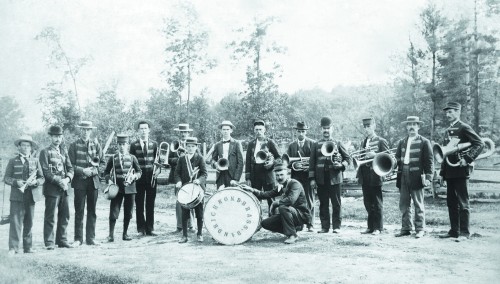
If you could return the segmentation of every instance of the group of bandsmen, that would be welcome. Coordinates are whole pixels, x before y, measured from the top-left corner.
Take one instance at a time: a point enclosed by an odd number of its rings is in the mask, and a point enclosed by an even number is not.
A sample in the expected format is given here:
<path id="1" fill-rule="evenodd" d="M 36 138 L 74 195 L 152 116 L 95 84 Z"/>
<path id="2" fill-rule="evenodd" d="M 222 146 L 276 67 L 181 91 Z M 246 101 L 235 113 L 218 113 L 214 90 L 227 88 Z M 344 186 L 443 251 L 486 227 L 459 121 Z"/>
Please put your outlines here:
<path id="1" fill-rule="evenodd" d="M 152 124 L 149 120 L 140 120 L 135 124 L 140 138 L 130 143 L 128 135 L 120 134 L 116 136 L 118 151 L 105 161 L 99 141 L 90 138 L 94 127 L 91 121 L 82 121 L 78 126 L 81 130 L 81 137 L 67 147 L 62 147 L 63 129 L 59 126 L 51 126 L 48 131 L 52 144 L 40 151 L 38 160 L 30 155 L 37 145 L 30 136 L 22 136 L 14 142 L 20 152 L 7 165 L 4 182 L 11 186 L 10 211 L 9 254 L 19 253 L 21 237 L 24 253 L 32 253 L 32 229 L 35 203 L 41 200 L 42 192 L 45 197 L 45 207 L 43 236 L 46 249 L 67 248 L 83 245 L 83 220 L 86 204 L 87 210 L 85 241 L 87 245 L 95 245 L 96 206 L 100 184 L 98 163 L 105 163 L 104 174 L 107 184 L 116 183 L 120 191 L 110 201 L 108 242 L 114 242 L 114 229 L 123 202 L 124 216 L 122 240 L 129 241 L 128 229 L 135 202 L 137 230 L 140 235 L 154 236 L 154 208 L 157 189 L 155 181 L 163 168 L 154 165 L 159 145 L 149 137 Z M 334 138 L 331 117 L 323 117 L 320 122 L 322 136 L 317 142 L 307 137 L 308 125 L 299 121 L 296 126 L 297 140 L 289 145 L 286 153 L 293 163 L 283 160 L 275 140 L 266 137 L 266 122 L 258 119 L 253 122 L 255 138 L 249 142 L 244 163 L 242 144 L 230 136 L 235 126 L 228 120 L 218 125 L 223 138 L 213 146 L 207 159 L 200 154 L 198 138 L 189 136 L 193 130 L 186 124 L 179 124 L 175 130 L 179 132 L 179 146 L 183 151 L 169 151 L 168 164 L 170 168 L 169 183 L 174 184 L 176 193 L 187 183 L 195 183 L 205 189 L 207 174 L 206 163 L 216 169 L 216 185 L 218 190 L 237 186 L 254 193 L 257 198 L 268 200 L 269 217 L 260 222 L 263 228 L 284 234 L 286 238 L 285 243 L 294 243 L 297 239 L 297 231 L 306 226 L 308 232 L 313 232 L 314 218 L 315 190 L 319 199 L 319 215 L 322 226 L 317 233 L 340 232 L 342 219 L 341 207 L 342 173 L 352 162 L 352 157 L 341 142 Z M 402 214 L 402 225 L 397 237 L 410 235 L 414 227 L 416 239 L 425 235 L 424 188 L 432 182 L 434 170 L 433 154 L 430 141 L 418 133 L 423 123 L 417 116 L 409 116 L 402 122 L 408 134 L 400 140 L 393 155 L 397 163 L 397 186 L 400 192 L 399 208 Z M 450 161 L 460 163 L 457 168 L 442 162 L 440 174 L 447 184 L 447 200 L 451 229 L 440 238 L 469 238 L 469 218 L 468 181 L 471 165 L 484 146 L 481 139 L 470 126 L 460 121 L 461 105 L 450 101 L 443 110 L 450 125 L 446 132 L 444 144 L 456 137 L 462 143 L 468 142 L 472 145 L 467 152 L 460 152 L 449 156 Z M 362 163 L 357 170 L 357 178 L 362 187 L 365 208 L 368 214 L 366 230 L 361 234 L 379 235 L 383 230 L 383 201 L 382 188 L 384 177 L 376 174 L 372 163 Z M 192 210 L 176 205 L 176 232 L 183 232 L 179 243 L 188 242 L 188 230 L 192 230 L 195 216 L 197 221 L 197 240 L 202 242 L 203 206 L 202 202 Z M 369 159 L 382 152 L 390 153 L 387 140 L 376 135 L 376 121 L 372 118 L 362 119 L 365 137 L 360 145 L 364 152 L 363 159 Z M 68 190 L 71 186 L 74 190 L 75 229 L 73 243 L 69 244 L 66 231 L 69 221 Z M 323 147 L 327 142 L 334 145 L 333 154 L 325 155 Z M 415 209 L 414 226 L 410 215 L 412 199 Z M 244 171 L 246 183 L 239 183 Z M 222 158 L 227 161 L 223 168 L 219 163 Z M 54 237 L 54 224 L 57 215 L 56 233 Z M 333 210 L 330 218 L 330 202 Z"/>

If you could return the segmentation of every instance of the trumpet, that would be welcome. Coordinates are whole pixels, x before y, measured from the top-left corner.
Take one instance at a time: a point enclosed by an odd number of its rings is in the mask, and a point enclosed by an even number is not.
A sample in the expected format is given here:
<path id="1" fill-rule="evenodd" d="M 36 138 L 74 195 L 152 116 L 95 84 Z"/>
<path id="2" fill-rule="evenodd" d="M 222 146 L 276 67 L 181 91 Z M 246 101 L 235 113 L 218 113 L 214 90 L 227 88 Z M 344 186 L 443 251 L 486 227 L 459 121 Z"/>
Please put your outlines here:
<path id="1" fill-rule="evenodd" d="M 378 146 L 372 146 L 370 147 L 364 148 L 350 153 L 350 157 L 352 158 L 355 169 L 364 164 L 371 163 L 373 159 L 368 159 L 368 154 L 378 149 Z"/>
<path id="2" fill-rule="evenodd" d="M 178 140 L 174 140 L 170 145 L 170 147 L 169 147 L 172 152 L 177 153 L 178 156 L 180 157 L 181 154 L 185 153 L 186 150 L 181 146 L 181 142 Z"/>
<path id="3" fill-rule="evenodd" d="M 136 178 L 135 173 L 135 169 L 132 167 L 131 166 L 127 173 L 125 177 L 124 183 L 132 184 L 135 180 Z"/>
<path id="4" fill-rule="evenodd" d="M 20 191 L 24 193 L 29 184 L 35 180 L 36 179 L 37 171 L 35 170 L 28 178 L 24 184 L 24 185 L 19 188 Z"/>
<path id="5" fill-rule="evenodd" d="M 436 143 L 433 147 L 433 154 L 434 158 L 438 163 L 442 163 L 444 159 L 450 167 L 455 167 L 459 166 L 460 162 L 454 163 L 449 162 L 449 156 L 453 154 L 458 152 L 460 155 L 466 151 L 473 145 L 469 142 L 463 143 L 458 143 L 460 139 L 456 138 L 457 139 L 451 139 L 449 143 L 443 147 Z M 483 159 L 489 157 L 494 153 L 495 149 L 495 144 L 491 139 L 487 138 L 481 138 L 486 147 L 486 152 L 479 155 L 475 160 Z"/>
<path id="6" fill-rule="evenodd" d="M 224 158 L 221 158 L 217 161 L 216 166 L 217 170 L 219 171 L 223 171 L 228 170 L 228 167 L 229 163 L 228 159 Z"/>
<path id="7" fill-rule="evenodd" d="M 391 173 L 395 168 L 397 164 L 397 162 L 395 158 L 395 154 L 396 148 L 394 148 L 376 154 L 374 158 L 372 159 L 373 167 L 374 172 L 378 175 L 382 177 L 387 175 Z"/>

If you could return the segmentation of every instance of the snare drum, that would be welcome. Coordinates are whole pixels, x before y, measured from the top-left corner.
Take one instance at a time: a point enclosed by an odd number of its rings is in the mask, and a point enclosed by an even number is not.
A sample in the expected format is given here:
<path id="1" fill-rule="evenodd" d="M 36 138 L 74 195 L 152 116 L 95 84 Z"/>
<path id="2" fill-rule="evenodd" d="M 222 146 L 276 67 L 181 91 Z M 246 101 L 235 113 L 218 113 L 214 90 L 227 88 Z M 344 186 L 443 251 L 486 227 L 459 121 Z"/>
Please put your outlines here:
<path id="1" fill-rule="evenodd" d="M 260 228 L 261 216 L 261 209 L 259 201 L 253 194 L 236 187 L 229 187 L 219 191 L 212 195 L 206 203 L 204 211 L 204 222 L 207 230 L 215 240 L 222 244 L 229 245 L 240 244 L 251 238 L 256 231 Z"/>
<path id="2" fill-rule="evenodd" d="M 177 193 L 177 200 L 183 208 L 189 209 L 193 209 L 194 208 L 203 201 L 204 196 L 204 192 L 202 187 L 193 183 L 188 183 L 181 187 Z"/>

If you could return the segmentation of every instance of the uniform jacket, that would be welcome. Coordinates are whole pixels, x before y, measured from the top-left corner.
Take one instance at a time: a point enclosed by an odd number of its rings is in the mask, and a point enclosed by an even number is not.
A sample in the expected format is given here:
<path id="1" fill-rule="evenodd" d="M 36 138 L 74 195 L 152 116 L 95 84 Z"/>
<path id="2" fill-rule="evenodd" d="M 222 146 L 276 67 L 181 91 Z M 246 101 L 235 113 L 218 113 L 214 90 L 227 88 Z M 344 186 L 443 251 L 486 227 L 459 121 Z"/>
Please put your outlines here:
<path id="1" fill-rule="evenodd" d="M 470 164 L 474 161 L 484 148 L 484 143 L 474 130 L 467 124 L 459 120 L 447 129 L 445 135 L 445 139 L 444 144 L 447 145 L 451 139 L 456 138 L 460 139 L 459 143 L 464 143 L 469 142 L 472 144 L 464 154 L 464 158 L 467 163 Z M 472 166 L 460 167 L 453 167 L 449 166 L 447 162 L 443 161 L 441 165 L 441 170 L 440 175 L 446 178 L 469 178 Z M 449 156 L 449 160 L 451 163 L 455 163 L 459 161 L 458 153 Z"/>
<path id="2" fill-rule="evenodd" d="M 194 179 L 199 179 L 201 188 L 202 187 L 205 191 L 205 187 L 207 175 L 207 171 L 205 162 L 203 158 L 199 153 L 195 153 L 190 160 L 192 168 L 195 169 L 197 166 L 199 171 Z M 187 154 L 183 157 L 179 158 L 177 166 L 174 175 L 174 179 L 175 183 L 181 181 L 183 185 L 188 183 L 192 180 L 189 174 L 188 166 L 186 158 Z"/>
<path id="3" fill-rule="evenodd" d="M 282 197 L 279 201 L 279 206 L 283 206 L 292 207 L 296 209 L 303 221 L 303 222 L 307 223 L 311 216 L 310 210 L 308 208 L 304 190 L 302 185 L 297 180 L 293 179 L 289 179 L 278 192 L 278 187 L 276 187 L 271 191 L 258 191 L 254 192 L 255 196 L 261 199 L 266 199 L 271 198 L 282 195 Z"/>
<path id="4" fill-rule="evenodd" d="M 330 185 L 342 184 L 343 178 L 342 173 L 345 169 L 350 163 L 351 159 L 346 150 L 343 144 L 339 141 L 335 141 L 332 139 L 322 139 L 312 144 L 310 160 L 309 169 L 309 178 L 315 180 L 317 184 L 323 185 L 325 177 L 325 171 L 328 171 L 330 176 Z M 323 144 L 328 141 L 332 141 L 335 142 L 337 146 L 338 152 L 341 158 L 343 166 L 342 169 L 334 169 L 333 164 L 330 157 L 323 156 L 321 152 L 321 148 Z"/>
<path id="5" fill-rule="evenodd" d="M 116 183 L 119 188 L 119 192 L 126 194 L 133 194 L 137 193 L 136 188 L 136 181 L 141 177 L 142 173 L 139 163 L 136 157 L 130 154 L 122 154 L 120 162 L 120 155 L 117 153 L 108 159 L 106 167 L 104 172 L 106 181 L 107 182 L 114 177 L 111 176 L 111 171 L 114 165 L 116 177 Z M 124 185 L 125 177 L 132 166 L 137 177 L 135 181 L 131 184 L 127 186 Z"/>
<path id="6" fill-rule="evenodd" d="M 253 184 L 255 179 L 264 178 L 264 184 L 275 184 L 275 177 L 272 166 L 270 169 L 264 169 L 265 172 L 261 173 L 250 174 L 254 172 L 255 161 L 255 157 L 254 153 L 260 151 L 265 144 L 268 150 L 273 156 L 275 160 L 281 159 L 281 155 L 278 149 L 278 147 L 275 141 L 266 137 L 261 143 L 261 149 L 255 149 L 256 145 L 256 138 L 249 142 L 246 155 L 245 168 L 245 179 L 248 180 L 250 179 Z"/>
<path id="7" fill-rule="evenodd" d="M 86 178 L 83 172 L 84 169 L 92 166 L 90 162 L 94 157 L 98 157 L 99 161 L 103 161 L 102 149 L 100 145 L 97 140 L 89 140 L 89 145 L 81 138 L 70 144 L 68 152 L 69 158 L 74 168 L 74 177 L 72 181 L 72 187 L 75 189 L 82 189 L 82 190 L 87 188 L 87 183 L 91 182 L 94 184 L 94 188 L 97 189 L 100 187 L 100 183 L 98 173 L 98 168 L 93 170 L 94 174 L 92 177 Z"/>
<path id="8" fill-rule="evenodd" d="M 26 159 L 24 165 L 21 160 L 20 155 L 17 156 L 9 160 L 6 169 L 4 178 L 4 182 L 9 185 L 11 185 L 10 201 L 15 201 L 22 202 L 25 200 L 29 201 L 30 203 L 40 201 L 42 197 L 41 186 L 44 182 L 44 178 L 42 170 L 39 161 L 36 159 L 31 157 Z M 17 180 L 26 181 L 29 177 L 35 170 L 37 172 L 36 176 L 37 186 L 27 186 L 24 193 L 20 191 L 17 185 Z"/>
<path id="9" fill-rule="evenodd" d="M 43 185 L 43 194 L 46 196 L 50 196 L 57 197 L 68 193 L 64 191 L 60 184 L 62 179 L 67 177 L 72 180 L 75 173 L 66 149 L 59 146 L 60 151 L 58 151 L 56 147 L 51 144 L 51 145 L 41 151 L 39 155 L 39 161 L 45 178 L 45 182 Z"/>
<path id="10" fill-rule="evenodd" d="M 168 155 L 168 162 L 171 168 L 168 179 L 169 183 L 175 183 L 175 179 L 174 174 L 175 176 L 175 170 L 178 163 L 179 157 L 177 153 L 175 152 L 170 151 Z M 185 150 L 186 148 L 185 144 L 181 142 L 181 148 L 182 146 Z M 199 148 L 195 152 L 199 155 L 201 155 Z"/>
<path id="11" fill-rule="evenodd" d="M 425 180 L 432 180 L 434 167 L 433 162 L 433 156 L 430 141 L 421 135 L 417 135 L 410 145 L 410 159 L 409 163 L 410 169 L 410 182 L 415 189 L 420 189 L 424 187 L 421 175 L 425 174 Z M 396 184 L 397 188 L 401 188 L 401 173 L 403 166 L 404 159 L 407 149 L 408 136 L 399 141 L 395 155 L 398 165 L 398 171 Z"/>
<path id="12" fill-rule="evenodd" d="M 154 141 L 149 138 L 147 148 L 147 153 L 144 153 L 142 147 L 141 143 L 139 139 L 137 140 L 131 143 L 129 153 L 137 158 L 142 171 L 142 177 L 150 180 L 152 177 L 154 162 L 155 156 L 156 158 L 158 144 Z"/>
<path id="13" fill-rule="evenodd" d="M 295 141 L 291 143 L 288 147 L 287 151 L 287 155 L 291 158 L 295 158 L 302 156 L 304 158 L 310 158 L 312 144 L 316 142 L 315 141 L 307 137 L 305 137 L 303 146 L 299 148 L 298 140 Z M 303 180 L 308 178 L 308 170 L 306 171 L 295 171 L 292 169 L 291 172 L 291 177 L 295 179 L 299 179 Z M 287 167 L 292 168 L 292 164 L 291 162 Z M 299 156 L 299 152 L 300 152 L 300 156 Z"/>
<path id="14" fill-rule="evenodd" d="M 357 176 L 359 183 L 363 185 L 364 184 L 370 186 L 381 186 L 383 182 L 384 178 L 377 175 L 373 170 L 373 163 L 367 163 L 358 167 Z M 366 145 L 367 139 L 366 137 L 361 143 L 361 149 L 372 147 L 376 147 L 377 148 L 373 151 L 377 153 L 383 152 L 389 150 L 387 140 L 381 137 L 375 135 L 375 136 L 370 139 L 369 145 Z"/>
<path id="15" fill-rule="evenodd" d="M 242 147 L 240 142 L 232 138 L 231 138 L 229 143 L 228 156 L 228 170 L 230 178 L 238 182 L 241 178 L 243 170 L 244 163 L 243 162 L 243 152 Z M 212 154 L 212 167 L 216 169 L 216 164 L 219 159 L 223 157 L 223 142 L 219 140 L 214 146 L 214 150 Z M 216 179 L 220 178 L 219 177 L 219 173 L 217 173 Z"/>

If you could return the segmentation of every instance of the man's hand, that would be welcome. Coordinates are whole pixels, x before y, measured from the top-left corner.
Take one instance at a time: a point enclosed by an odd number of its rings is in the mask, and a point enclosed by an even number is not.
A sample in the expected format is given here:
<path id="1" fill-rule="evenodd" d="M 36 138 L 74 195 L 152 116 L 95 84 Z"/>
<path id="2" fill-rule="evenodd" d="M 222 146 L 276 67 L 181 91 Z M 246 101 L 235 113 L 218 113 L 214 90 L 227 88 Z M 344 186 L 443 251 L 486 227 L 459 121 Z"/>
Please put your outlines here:
<path id="1" fill-rule="evenodd" d="M 181 188 L 182 186 L 182 182 L 178 181 L 180 182 L 177 182 L 175 187 L 177 188 Z"/>
<path id="2" fill-rule="evenodd" d="M 237 181 L 233 180 L 230 180 L 230 185 L 233 186 L 238 186 L 239 185 Z"/>
<path id="3" fill-rule="evenodd" d="M 252 187 L 246 186 L 241 186 L 242 189 L 246 191 L 248 191 L 252 193 L 256 192 L 255 191 Z"/>
<path id="4" fill-rule="evenodd" d="M 246 179 L 246 183 L 250 188 L 252 185 L 251 181 L 249 178 L 247 181 Z"/>
<path id="5" fill-rule="evenodd" d="M 34 186 L 38 186 L 38 181 L 35 179 L 32 180 L 32 181 L 28 183 L 28 186 L 33 187 Z"/>
<path id="6" fill-rule="evenodd" d="M 316 188 L 317 185 L 316 184 L 315 180 L 311 180 L 310 183 L 310 185 L 311 189 Z"/>
<path id="7" fill-rule="evenodd" d="M 159 167 L 157 167 L 155 171 L 153 173 L 153 177 L 155 178 L 159 177 L 158 176 L 161 172 L 161 168 Z"/>
<path id="8" fill-rule="evenodd" d="M 276 214 L 275 212 L 275 208 L 276 210 L 279 206 L 279 201 L 274 201 L 271 205 L 269 211 L 270 209 L 270 215 L 274 215 Z"/>
<path id="9" fill-rule="evenodd" d="M 112 183 L 114 182 L 110 179 L 109 181 L 108 179 L 108 185 L 114 184 Z"/>
<path id="10" fill-rule="evenodd" d="M 270 155 L 268 159 L 266 160 L 264 164 L 264 168 L 268 170 L 272 168 L 274 164 L 274 156 Z"/>
<path id="11" fill-rule="evenodd" d="M 426 187 L 430 186 L 431 182 L 432 181 L 426 180 L 424 182 L 424 187 Z"/>
<path id="12" fill-rule="evenodd" d="M 83 173 L 86 178 L 89 177 L 93 176 L 92 175 L 92 170 L 89 166 L 89 168 L 85 168 L 83 169 Z"/>
<path id="13" fill-rule="evenodd" d="M 20 188 L 25 185 L 26 182 L 22 180 L 16 180 L 16 185 L 19 189 Z"/>
<path id="14" fill-rule="evenodd" d="M 335 161 L 332 165 L 333 169 L 337 170 L 341 170 L 343 167 L 342 163 Z"/>
<path id="15" fill-rule="evenodd" d="M 193 179 L 193 183 L 197 185 L 200 185 L 200 183 L 199 179 L 195 179 L 194 181 Z"/>
<path id="16" fill-rule="evenodd" d="M 459 166 L 462 167 L 464 167 L 468 165 L 465 159 L 463 158 L 461 158 L 459 162 Z"/>
<path id="17" fill-rule="evenodd" d="M 439 182 L 441 187 L 444 187 L 446 185 L 446 181 L 444 177 L 442 176 L 440 176 L 440 178 Z"/>

